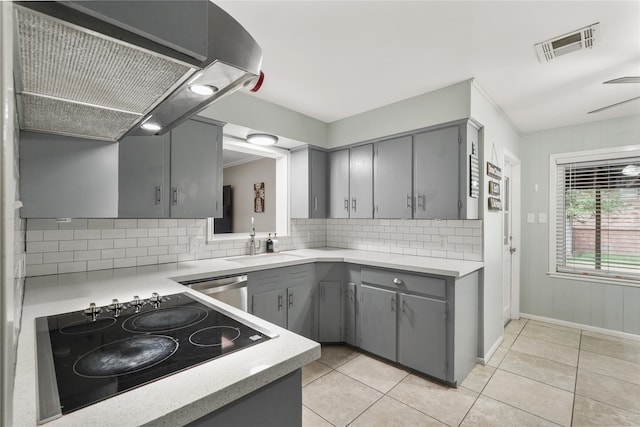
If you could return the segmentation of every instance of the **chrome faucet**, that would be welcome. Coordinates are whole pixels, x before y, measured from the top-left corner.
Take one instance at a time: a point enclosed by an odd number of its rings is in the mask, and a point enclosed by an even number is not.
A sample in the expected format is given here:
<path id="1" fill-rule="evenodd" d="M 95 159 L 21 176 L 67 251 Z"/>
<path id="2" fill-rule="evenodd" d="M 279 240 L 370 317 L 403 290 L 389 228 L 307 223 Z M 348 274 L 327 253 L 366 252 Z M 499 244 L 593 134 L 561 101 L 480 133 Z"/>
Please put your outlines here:
<path id="1" fill-rule="evenodd" d="M 251 227 L 250 236 L 249 249 L 250 255 L 256 255 L 257 251 L 260 249 L 261 243 L 258 239 L 257 245 L 256 246 L 255 237 L 255 232 L 254 217 L 251 217 Z"/>

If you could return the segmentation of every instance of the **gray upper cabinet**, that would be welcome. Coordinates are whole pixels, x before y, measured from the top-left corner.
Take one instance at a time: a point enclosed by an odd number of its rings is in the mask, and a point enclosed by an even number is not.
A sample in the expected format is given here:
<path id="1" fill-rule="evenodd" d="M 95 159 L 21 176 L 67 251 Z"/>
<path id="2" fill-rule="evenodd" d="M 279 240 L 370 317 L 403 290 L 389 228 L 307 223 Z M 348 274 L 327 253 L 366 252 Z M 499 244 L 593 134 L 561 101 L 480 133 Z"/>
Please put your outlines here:
<path id="1" fill-rule="evenodd" d="M 459 190 L 459 168 L 457 167 L 459 159 L 459 140 L 460 134 L 458 125 L 421 133 L 414 136 L 413 170 L 414 208 L 413 217 L 419 219 L 431 218 L 448 219 L 456 219 L 460 217 L 459 208 L 460 195 Z"/>
<path id="2" fill-rule="evenodd" d="M 187 218 L 222 217 L 222 185 L 223 181 L 222 150 L 222 127 L 194 120 L 189 120 L 175 128 L 171 132 L 171 217 Z"/>
<path id="3" fill-rule="evenodd" d="M 326 218 L 328 214 L 328 197 L 327 192 L 328 188 L 327 169 L 328 157 L 326 152 L 308 147 L 296 150 L 291 153 L 291 168 L 290 190 L 291 218 Z"/>
<path id="4" fill-rule="evenodd" d="M 349 179 L 350 199 L 349 206 L 351 218 L 373 218 L 373 144 L 367 144 L 361 146 L 350 148 L 349 171 Z"/>
<path id="5" fill-rule="evenodd" d="M 350 149 L 329 152 L 329 218 L 349 218 L 350 203 L 349 196 L 349 169 Z"/>
<path id="6" fill-rule="evenodd" d="M 118 144 L 115 143 L 24 131 L 20 133 L 19 147 L 20 173 L 20 193 L 23 206 L 20 213 L 21 218 L 104 218 L 117 217 L 118 211 Z"/>
<path id="7" fill-rule="evenodd" d="M 406 136 L 374 143 L 374 218 L 412 218 L 412 173 L 411 169 L 412 159 L 412 136 Z"/>
<path id="8" fill-rule="evenodd" d="M 141 137 L 125 137 L 120 143 L 119 190 L 120 194 L 119 217 L 160 218 L 164 217 L 181 218 L 221 217 L 222 212 L 222 128 L 218 125 L 197 120 L 188 120 L 163 136 Z"/>
<path id="9" fill-rule="evenodd" d="M 146 218 L 167 218 L 170 214 L 169 196 L 170 192 L 170 134 L 158 136 L 124 137 L 119 144 L 119 204 L 118 217 Z"/>

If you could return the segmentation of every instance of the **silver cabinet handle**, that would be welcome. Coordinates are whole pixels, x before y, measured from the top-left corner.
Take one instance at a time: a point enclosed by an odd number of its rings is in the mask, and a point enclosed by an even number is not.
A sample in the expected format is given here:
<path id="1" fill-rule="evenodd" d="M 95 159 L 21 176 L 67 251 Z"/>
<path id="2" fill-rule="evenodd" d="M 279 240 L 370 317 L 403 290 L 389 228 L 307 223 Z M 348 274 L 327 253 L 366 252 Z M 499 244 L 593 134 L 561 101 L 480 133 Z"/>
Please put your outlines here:
<path id="1" fill-rule="evenodd" d="M 176 187 L 174 187 L 172 191 L 173 191 L 173 199 L 172 203 L 173 205 L 177 205 L 178 203 L 178 188 Z"/>
<path id="2" fill-rule="evenodd" d="M 395 311 L 395 306 L 396 300 L 395 302 L 395 297 L 394 295 L 391 299 L 391 311 Z"/>
<path id="3" fill-rule="evenodd" d="M 316 196 L 314 199 L 314 210 L 318 210 L 318 199 Z"/>
<path id="4" fill-rule="evenodd" d="M 156 186 L 155 189 L 156 193 L 155 204 L 158 205 L 161 203 L 162 196 L 162 186 Z"/>
<path id="5" fill-rule="evenodd" d="M 348 211 L 349 209 L 349 202 L 348 198 L 345 198 L 344 201 L 344 209 Z"/>
<path id="6" fill-rule="evenodd" d="M 355 213 L 356 209 L 356 199 L 354 198 L 352 198 L 352 209 Z"/>
<path id="7" fill-rule="evenodd" d="M 403 299 L 402 301 L 402 305 L 401 303 L 402 308 L 403 309 L 401 309 L 403 313 L 406 313 L 406 307 L 407 305 L 405 301 Z"/>
<path id="8" fill-rule="evenodd" d="M 412 199 L 413 199 L 411 195 L 407 194 L 407 206 L 408 208 L 412 208 L 413 207 L 412 204 Z"/>
<path id="9" fill-rule="evenodd" d="M 278 296 L 278 310 L 279 312 L 282 308 L 283 304 L 283 296 L 284 295 L 280 294 Z"/>
<path id="10" fill-rule="evenodd" d="M 289 308 L 291 308 L 293 304 L 293 294 L 289 294 L 288 299 L 289 304 Z"/>
<path id="11" fill-rule="evenodd" d="M 393 284 L 397 286 L 401 286 L 403 282 L 402 281 L 402 280 L 398 278 L 394 278 L 393 280 Z"/>

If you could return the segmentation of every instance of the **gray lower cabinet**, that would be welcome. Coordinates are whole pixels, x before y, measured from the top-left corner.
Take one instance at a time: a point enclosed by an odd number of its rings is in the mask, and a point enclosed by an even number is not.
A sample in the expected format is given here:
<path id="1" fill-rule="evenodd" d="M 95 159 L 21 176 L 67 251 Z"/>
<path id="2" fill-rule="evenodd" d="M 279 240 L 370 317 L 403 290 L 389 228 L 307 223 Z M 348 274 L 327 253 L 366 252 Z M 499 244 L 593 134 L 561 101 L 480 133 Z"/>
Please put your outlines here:
<path id="1" fill-rule="evenodd" d="M 311 339 L 317 339 L 316 306 L 313 263 L 304 265 L 259 271 L 248 274 L 248 299 L 251 313 L 270 322 Z"/>
<path id="2" fill-rule="evenodd" d="M 360 288 L 360 341 L 359 345 L 362 349 L 394 361 L 396 360 L 396 326 L 397 292 L 363 285 Z"/>
<path id="3" fill-rule="evenodd" d="M 400 293 L 399 296 L 400 300 L 398 316 L 398 344 L 397 361 L 403 365 L 438 378 L 446 378 L 447 368 L 446 370 L 447 350 L 446 333 L 447 329 L 446 320 L 446 302 L 425 297 Z"/>
<path id="4" fill-rule="evenodd" d="M 343 305 L 343 340 L 348 344 L 356 346 L 357 336 L 357 324 L 356 319 L 357 313 L 356 309 L 357 305 L 356 298 L 357 300 L 357 294 L 356 292 L 357 288 L 356 284 L 352 282 L 348 282 L 343 285 L 344 294 Z"/>
<path id="5" fill-rule="evenodd" d="M 378 142 L 374 143 L 374 218 L 412 218 L 412 172 L 411 168 L 412 160 L 412 135 Z"/>
<path id="6" fill-rule="evenodd" d="M 188 120 L 163 136 L 139 137 L 126 137 L 119 142 L 119 217 L 148 218 L 197 218 L 222 217 L 222 127 L 213 123 L 196 120 Z"/>
<path id="7" fill-rule="evenodd" d="M 286 328 L 286 307 L 284 304 L 284 294 L 285 290 L 276 290 L 258 293 L 252 295 L 251 306 L 253 314 L 280 327 Z"/>
<path id="8" fill-rule="evenodd" d="M 318 341 L 326 343 L 343 341 L 343 300 L 342 296 L 343 292 L 341 281 L 321 281 L 318 285 L 319 296 L 318 301 L 318 314 L 319 318 L 318 325 Z"/>
<path id="9" fill-rule="evenodd" d="M 21 218 L 110 218 L 117 217 L 118 211 L 118 144 L 109 142 L 24 131 L 19 134 L 19 146 L 20 194 L 23 205 L 20 212 Z"/>

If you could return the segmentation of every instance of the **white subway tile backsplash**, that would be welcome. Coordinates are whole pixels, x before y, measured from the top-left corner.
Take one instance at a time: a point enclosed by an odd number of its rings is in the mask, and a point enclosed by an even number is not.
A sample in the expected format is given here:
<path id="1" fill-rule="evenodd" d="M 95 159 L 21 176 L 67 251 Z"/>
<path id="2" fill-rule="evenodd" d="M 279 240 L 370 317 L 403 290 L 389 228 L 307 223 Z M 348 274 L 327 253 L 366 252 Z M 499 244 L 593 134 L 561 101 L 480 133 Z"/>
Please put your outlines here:
<path id="1" fill-rule="evenodd" d="M 125 258 L 126 256 L 126 249 L 122 248 L 118 248 L 120 249 L 106 249 L 101 251 L 101 258 L 103 259 L 120 258 Z"/>
<path id="2" fill-rule="evenodd" d="M 88 261 L 87 265 L 87 269 L 90 271 L 95 270 L 112 269 L 113 267 L 113 261 L 115 260 L 110 259 L 107 259 L 103 260 L 92 260 Z"/>
<path id="3" fill-rule="evenodd" d="M 103 239 L 99 240 L 88 240 L 88 245 L 87 249 L 91 250 L 96 249 L 111 249 L 114 247 L 114 243 L 113 239 Z"/>
<path id="4" fill-rule="evenodd" d="M 62 228 L 53 220 L 27 220 L 27 243 L 28 275 L 54 274 L 64 272 L 93 270 L 128 267 L 230 256 L 245 255 L 249 253 L 248 239 L 228 240 L 210 242 L 197 253 L 190 252 L 190 242 L 193 237 L 206 237 L 206 219 L 99 219 L 79 220 L 73 219 L 69 229 Z M 344 219 L 312 220 L 293 219 L 291 223 L 289 236 L 279 236 L 281 250 L 285 250 L 331 246 L 388 253 L 476 260 L 482 260 L 482 221 Z M 45 241 L 45 236 L 59 239 L 72 236 L 74 240 L 55 240 Z M 260 239 L 260 252 L 264 252 L 266 239 Z M 70 259 L 68 254 L 75 252 L 75 257 Z"/>
<path id="5" fill-rule="evenodd" d="M 97 229 L 88 229 L 86 230 L 74 230 L 74 239 L 77 240 L 86 239 L 84 240 L 96 239 L 100 239 L 101 237 L 101 230 Z"/>
<path id="6" fill-rule="evenodd" d="M 48 241 L 46 242 L 26 242 L 26 252 L 29 253 L 58 252 L 58 241 Z"/>
<path id="7" fill-rule="evenodd" d="M 136 228 L 138 227 L 137 222 L 138 224 L 138 219 L 115 219 L 113 228 L 120 229 L 129 229 Z"/>
<path id="8" fill-rule="evenodd" d="M 113 229 L 114 227 L 114 219 L 90 219 L 89 218 L 88 223 L 86 228 L 91 229 L 103 229 L 101 230 L 109 229 Z"/>
<path id="9" fill-rule="evenodd" d="M 66 262 L 57 264 L 58 268 L 58 274 L 77 272 L 87 271 L 87 261 L 76 261 L 74 262 Z"/>
<path id="10" fill-rule="evenodd" d="M 74 230 L 44 230 L 43 237 L 43 241 L 62 240 L 74 240 Z"/>
<path id="11" fill-rule="evenodd" d="M 126 230 L 124 229 L 102 229 L 102 231 L 101 235 L 102 239 L 112 239 L 125 238 L 126 236 Z"/>

